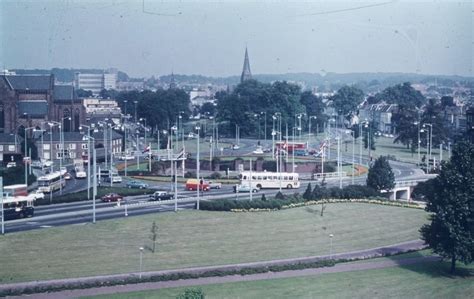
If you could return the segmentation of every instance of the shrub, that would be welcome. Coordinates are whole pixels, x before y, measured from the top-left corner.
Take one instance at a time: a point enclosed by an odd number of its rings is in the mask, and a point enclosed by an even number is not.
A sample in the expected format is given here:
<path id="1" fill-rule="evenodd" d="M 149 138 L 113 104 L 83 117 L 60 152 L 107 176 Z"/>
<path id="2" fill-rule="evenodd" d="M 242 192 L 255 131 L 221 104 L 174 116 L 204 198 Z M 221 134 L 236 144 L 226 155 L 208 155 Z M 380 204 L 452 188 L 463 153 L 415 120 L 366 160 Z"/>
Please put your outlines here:
<path id="1" fill-rule="evenodd" d="M 285 197 L 280 191 L 276 194 L 275 198 L 278 199 L 282 200 L 286 198 Z"/>
<path id="2" fill-rule="evenodd" d="M 210 174 L 209 177 L 211 179 L 219 179 L 221 178 L 221 174 L 218 172 L 214 172 Z"/>
<path id="3" fill-rule="evenodd" d="M 311 184 L 310 182 L 307 186 L 307 187 L 303 195 L 303 198 L 307 201 L 312 199 L 312 191 Z"/>
<path id="4" fill-rule="evenodd" d="M 262 194 L 261 199 L 261 201 L 266 201 L 267 200 L 265 194 Z"/>
<path id="5" fill-rule="evenodd" d="M 184 175 L 184 178 L 196 178 L 196 173 L 191 171 L 187 171 Z"/>
<path id="6" fill-rule="evenodd" d="M 202 289 L 198 288 L 196 289 L 185 289 L 185 291 L 177 296 L 176 299 L 204 299 L 205 297 L 205 295 Z"/>

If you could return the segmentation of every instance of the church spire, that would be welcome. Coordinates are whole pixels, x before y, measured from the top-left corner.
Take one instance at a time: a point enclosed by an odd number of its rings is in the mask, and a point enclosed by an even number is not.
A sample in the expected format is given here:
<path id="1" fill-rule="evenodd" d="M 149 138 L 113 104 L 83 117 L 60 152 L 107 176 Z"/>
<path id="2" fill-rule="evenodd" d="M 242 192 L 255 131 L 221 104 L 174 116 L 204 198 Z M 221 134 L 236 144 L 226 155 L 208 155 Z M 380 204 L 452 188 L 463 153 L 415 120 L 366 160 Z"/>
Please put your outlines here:
<path id="1" fill-rule="evenodd" d="M 248 53 L 247 48 L 246 46 L 245 53 L 245 57 L 243 66 L 243 70 L 241 76 L 241 83 L 244 81 L 251 79 L 252 79 L 252 76 L 250 68 Z"/>

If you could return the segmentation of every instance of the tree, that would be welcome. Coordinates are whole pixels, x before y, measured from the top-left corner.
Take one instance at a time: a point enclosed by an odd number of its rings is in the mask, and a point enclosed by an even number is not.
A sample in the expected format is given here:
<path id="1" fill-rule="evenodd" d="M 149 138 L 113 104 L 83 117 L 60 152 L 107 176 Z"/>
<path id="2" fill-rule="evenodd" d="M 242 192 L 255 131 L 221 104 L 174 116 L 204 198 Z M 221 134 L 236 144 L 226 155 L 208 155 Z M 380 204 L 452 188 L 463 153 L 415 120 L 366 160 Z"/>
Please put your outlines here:
<path id="1" fill-rule="evenodd" d="M 430 218 L 431 223 L 423 226 L 420 230 L 422 239 L 431 247 L 433 251 L 443 257 L 451 259 L 451 272 L 455 272 L 456 261 L 459 260 L 466 264 L 471 263 L 474 259 L 474 148 L 474 144 L 464 141 L 456 144 L 453 150 L 451 160 L 447 163 L 443 163 L 440 173 L 424 191 L 424 195 L 427 201 L 426 210 L 431 213 Z"/>
<path id="2" fill-rule="evenodd" d="M 155 221 L 153 221 L 151 229 L 151 233 L 150 238 L 152 242 L 152 252 L 155 253 L 156 248 L 156 244 L 158 237 L 158 227 Z"/>
<path id="3" fill-rule="evenodd" d="M 207 114 L 211 116 L 214 116 L 216 112 L 216 106 L 212 103 L 211 103 L 207 102 L 209 103 L 204 103 L 200 109 L 201 116 L 202 115 Z"/>
<path id="4" fill-rule="evenodd" d="M 413 149 L 418 146 L 417 144 L 418 128 L 414 123 L 419 120 L 418 113 L 419 109 L 426 101 L 425 97 L 418 91 L 413 88 L 409 82 L 389 87 L 384 90 L 380 93 L 376 94 L 375 98 L 377 102 L 383 101 L 388 104 L 396 104 L 398 105 L 397 109 L 393 112 L 391 120 L 396 129 L 397 135 L 393 143 L 401 143 Z"/>
<path id="5" fill-rule="evenodd" d="M 374 164 L 369 169 L 367 179 L 367 186 L 372 188 L 378 191 L 385 190 L 392 190 L 395 186 L 395 177 L 391 167 L 387 158 L 382 156 L 375 160 Z"/>
<path id="6" fill-rule="evenodd" d="M 80 89 L 78 89 L 77 88 L 76 93 L 79 98 L 83 98 L 92 97 L 93 95 L 92 91 L 88 90 Z"/>
<path id="7" fill-rule="evenodd" d="M 308 183 L 307 187 L 303 195 L 303 199 L 308 200 L 312 199 L 312 190 L 311 183 Z"/>
<path id="8" fill-rule="evenodd" d="M 353 86 L 344 86 L 338 90 L 335 95 L 331 97 L 333 107 L 339 112 L 343 115 L 347 117 L 353 114 L 357 110 L 357 106 L 363 101 L 364 95 L 363 91 Z"/>
<path id="9" fill-rule="evenodd" d="M 409 82 L 404 83 L 389 87 L 384 90 L 380 93 L 376 94 L 374 102 L 383 102 L 390 104 L 397 104 L 404 107 L 421 107 L 426 101 L 423 95 L 418 91 L 413 88 Z"/>
<path id="10" fill-rule="evenodd" d="M 316 117 L 315 121 L 313 120 L 312 124 L 315 132 L 318 124 L 319 128 L 323 128 L 324 123 L 327 121 L 327 115 L 324 113 L 325 105 L 322 100 L 322 98 L 317 96 L 313 94 L 309 91 L 306 91 L 301 94 L 300 99 L 301 104 L 306 108 L 306 112 L 308 117 L 312 116 Z"/>

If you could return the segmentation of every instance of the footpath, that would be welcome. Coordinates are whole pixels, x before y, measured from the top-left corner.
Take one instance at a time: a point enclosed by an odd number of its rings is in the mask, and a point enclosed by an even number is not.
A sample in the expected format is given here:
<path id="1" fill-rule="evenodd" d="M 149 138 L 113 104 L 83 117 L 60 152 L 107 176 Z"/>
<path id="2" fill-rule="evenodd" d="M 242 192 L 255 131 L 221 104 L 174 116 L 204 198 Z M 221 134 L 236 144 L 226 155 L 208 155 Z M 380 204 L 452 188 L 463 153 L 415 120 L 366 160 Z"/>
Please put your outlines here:
<path id="1" fill-rule="evenodd" d="M 11 298 L 74 298 L 99 294 L 110 294 L 173 287 L 186 286 L 241 281 L 259 280 L 277 278 L 294 277 L 319 274 L 383 268 L 437 260 L 439 257 L 424 257 L 383 261 L 371 261 L 355 263 L 341 263 L 331 267 L 317 268 L 245 275 L 233 275 L 218 277 L 208 277 L 192 279 L 170 281 L 150 282 L 102 287 L 95 287 L 87 289 L 80 289 L 81 285 L 94 283 L 98 285 L 102 283 L 117 281 L 118 282 L 131 278 L 136 278 L 141 276 L 144 281 L 154 276 L 182 273 L 198 274 L 213 271 L 226 271 L 277 265 L 284 265 L 302 263 L 308 263 L 331 259 L 338 260 L 352 260 L 372 258 L 393 255 L 426 248 L 426 244 L 420 240 L 415 240 L 397 244 L 357 251 L 321 256 L 315 256 L 238 264 L 214 266 L 189 268 L 138 273 L 133 273 L 53 280 L 16 283 L 0 285 L 0 293 L 10 290 L 14 290 L 20 293 L 24 290 L 31 289 L 45 289 L 57 286 L 67 287 L 71 290 L 8 297 Z"/>

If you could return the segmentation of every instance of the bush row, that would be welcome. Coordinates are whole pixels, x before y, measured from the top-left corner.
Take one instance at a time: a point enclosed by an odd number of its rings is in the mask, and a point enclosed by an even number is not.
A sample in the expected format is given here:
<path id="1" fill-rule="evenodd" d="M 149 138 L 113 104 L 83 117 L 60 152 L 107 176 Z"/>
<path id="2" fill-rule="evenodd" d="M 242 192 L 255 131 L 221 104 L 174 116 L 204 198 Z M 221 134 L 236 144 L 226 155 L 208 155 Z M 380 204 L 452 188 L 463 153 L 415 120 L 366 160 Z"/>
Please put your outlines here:
<path id="1" fill-rule="evenodd" d="M 84 289 L 98 287 L 140 283 L 149 282 L 170 281 L 184 279 L 194 279 L 204 277 L 218 277 L 236 275 L 247 275 L 271 272 L 279 272 L 291 270 L 298 270 L 312 268 L 329 267 L 333 266 L 340 261 L 330 260 L 319 260 L 321 261 L 294 263 L 290 264 L 240 268 L 224 270 L 211 270 L 198 273 L 187 273 L 185 272 L 160 275 L 155 275 L 145 276 L 141 279 L 135 276 L 131 276 L 121 279 L 117 279 L 101 281 L 80 282 L 26 287 L 21 289 L 4 289 L 0 291 L 0 297 L 13 296 L 23 294 L 30 294 L 50 292 L 55 292 L 74 289 Z"/>
<path id="2" fill-rule="evenodd" d="M 365 186 L 353 185 L 348 186 L 342 189 L 335 187 L 327 188 L 316 185 L 314 189 L 311 188 L 311 184 L 308 184 L 308 188 L 302 196 L 297 193 L 289 196 L 286 196 L 279 192 L 277 194 L 273 199 L 266 200 L 264 193 L 261 199 L 256 199 L 252 201 L 246 200 L 237 200 L 227 199 L 211 201 L 202 201 L 200 204 L 200 209 L 214 211 L 250 210 L 279 210 L 286 206 L 298 204 L 303 204 L 310 201 L 317 201 L 329 199 L 342 199 L 365 198 L 378 198 L 383 200 L 378 192 L 371 188 Z"/>
<path id="3" fill-rule="evenodd" d="M 39 199 L 34 202 L 36 206 L 53 204 L 60 203 L 67 203 L 87 200 L 87 190 L 63 195 L 53 195 L 51 202 L 50 199 L 50 195 L 46 193 L 44 199 Z M 119 187 L 98 187 L 96 199 L 101 199 L 99 198 L 109 193 L 115 193 L 119 194 L 123 196 L 128 196 L 148 194 L 152 194 L 155 190 L 147 189 L 131 189 Z M 92 188 L 91 190 L 91 199 L 92 197 Z"/>

